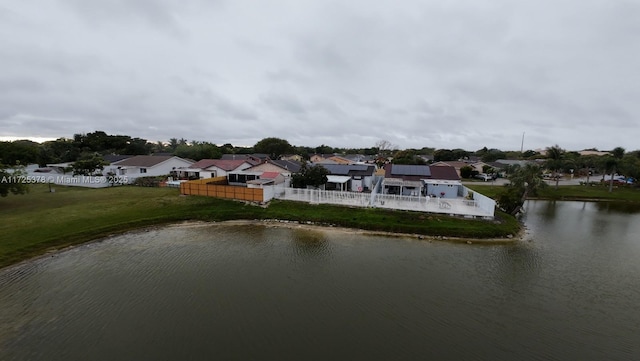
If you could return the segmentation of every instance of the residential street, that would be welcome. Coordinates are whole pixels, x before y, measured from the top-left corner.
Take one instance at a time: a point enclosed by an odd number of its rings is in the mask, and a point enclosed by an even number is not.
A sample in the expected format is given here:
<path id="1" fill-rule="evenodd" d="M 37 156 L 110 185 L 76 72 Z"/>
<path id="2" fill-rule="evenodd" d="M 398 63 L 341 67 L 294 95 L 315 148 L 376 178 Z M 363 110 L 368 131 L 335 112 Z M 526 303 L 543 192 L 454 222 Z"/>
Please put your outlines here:
<path id="1" fill-rule="evenodd" d="M 499 178 L 495 180 L 483 182 L 483 181 L 463 181 L 462 183 L 465 185 L 475 185 L 480 186 L 485 185 L 489 186 L 503 185 L 508 183 L 508 179 L 504 178 Z M 563 178 L 558 182 L 559 186 L 578 185 L 582 182 L 586 182 L 587 181 L 586 177 L 574 177 L 573 179 L 567 178 Z M 595 181 L 598 182 L 602 179 L 601 174 L 600 176 L 590 177 L 589 180 L 591 182 Z M 555 186 L 555 180 L 545 180 L 550 185 Z"/>

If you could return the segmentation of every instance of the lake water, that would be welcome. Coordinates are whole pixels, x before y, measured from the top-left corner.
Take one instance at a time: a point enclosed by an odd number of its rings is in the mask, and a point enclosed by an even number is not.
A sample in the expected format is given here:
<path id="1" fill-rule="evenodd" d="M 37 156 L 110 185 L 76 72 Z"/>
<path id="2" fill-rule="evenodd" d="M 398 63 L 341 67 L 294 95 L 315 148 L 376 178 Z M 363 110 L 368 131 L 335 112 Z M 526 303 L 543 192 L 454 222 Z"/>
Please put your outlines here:
<path id="1" fill-rule="evenodd" d="M 511 245 L 472 245 L 375 236 L 334 230 L 324 231 L 256 226 L 224 225 L 179 225 L 135 232 L 79 247 L 0 271 L 0 359 L 7 360 L 418 360 L 640 360 L 640 209 L 599 203 L 529 201 L 525 220 L 528 232 L 524 240 Z"/>

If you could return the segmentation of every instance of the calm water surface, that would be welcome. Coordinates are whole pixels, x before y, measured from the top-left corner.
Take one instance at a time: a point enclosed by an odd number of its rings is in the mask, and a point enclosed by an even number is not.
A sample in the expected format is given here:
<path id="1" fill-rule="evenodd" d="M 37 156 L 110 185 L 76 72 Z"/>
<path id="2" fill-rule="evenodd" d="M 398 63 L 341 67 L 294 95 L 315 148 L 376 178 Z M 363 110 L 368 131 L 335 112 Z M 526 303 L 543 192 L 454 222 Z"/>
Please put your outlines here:
<path id="1" fill-rule="evenodd" d="M 598 203 L 529 201 L 525 221 L 529 232 L 524 241 L 511 245 L 462 245 L 338 232 L 236 225 L 181 225 L 131 233 L 62 252 L 55 255 L 0 271 L 0 360 L 281 360 L 286 359 L 443 360 L 640 360 L 640 209 Z"/>

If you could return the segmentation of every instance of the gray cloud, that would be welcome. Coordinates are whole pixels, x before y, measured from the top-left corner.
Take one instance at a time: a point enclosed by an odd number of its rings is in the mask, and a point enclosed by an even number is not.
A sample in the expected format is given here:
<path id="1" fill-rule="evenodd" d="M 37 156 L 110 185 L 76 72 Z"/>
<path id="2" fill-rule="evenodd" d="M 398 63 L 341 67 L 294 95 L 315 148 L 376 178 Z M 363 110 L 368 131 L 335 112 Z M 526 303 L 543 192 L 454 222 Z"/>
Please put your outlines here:
<path id="1" fill-rule="evenodd" d="M 409 1 L 400 6 L 395 2 L 284 0 L 258 2 L 245 0 L 217 1 L 121 0 L 95 3 L 77 0 L 62 0 L 47 2 L 3 2 L 0 6 L 0 54 L 3 70 L 0 74 L 0 137 L 66 137 L 95 130 L 165 141 L 173 137 L 250 146 L 268 135 L 285 138 L 293 144 L 311 146 L 370 147 L 383 138 L 401 147 L 422 147 L 479 149 L 484 146 L 517 150 L 525 132 L 525 148 L 541 148 L 556 144 L 568 149 L 625 147 L 629 150 L 639 148 L 634 132 L 640 117 L 640 70 L 637 66 L 640 47 L 634 36 L 640 31 L 640 4 L 631 1 L 575 0 L 527 2 L 497 1 Z"/>

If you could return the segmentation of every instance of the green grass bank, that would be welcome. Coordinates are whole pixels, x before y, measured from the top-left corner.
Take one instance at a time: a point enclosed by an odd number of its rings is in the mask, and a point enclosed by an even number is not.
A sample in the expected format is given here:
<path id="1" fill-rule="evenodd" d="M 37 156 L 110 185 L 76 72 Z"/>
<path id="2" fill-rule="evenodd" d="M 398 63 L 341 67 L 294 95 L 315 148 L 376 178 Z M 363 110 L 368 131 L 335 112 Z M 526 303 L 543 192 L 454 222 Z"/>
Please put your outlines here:
<path id="1" fill-rule="evenodd" d="M 50 193 L 47 186 L 38 184 L 30 186 L 30 192 L 25 195 L 11 195 L 0 200 L 0 267 L 4 267 L 49 251 L 93 240 L 98 238 L 147 226 L 190 220 L 213 221 L 274 219 L 307 222 L 376 231 L 465 238 L 500 238 L 519 233 L 520 225 L 516 219 L 498 212 L 495 221 L 475 220 L 414 212 L 355 208 L 327 205 L 312 205 L 300 202 L 272 201 L 268 207 L 261 207 L 233 201 L 197 196 L 180 196 L 178 189 L 136 187 L 130 186 L 96 189 L 55 186 L 55 193 Z"/>
<path id="2" fill-rule="evenodd" d="M 562 185 L 557 188 L 553 185 L 550 186 L 540 191 L 537 196 L 529 198 L 534 199 L 559 200 L 605 201 L 628 202 L 633 202 L 640 203 L 640 189 L 627 186 L 615 186 L 613 192 L 609 192 L 609 185 Z M 472 185 L 465 185 L 471 189 L 487 196 L 495 199 L 505 186 L 495 185 Z"/>

